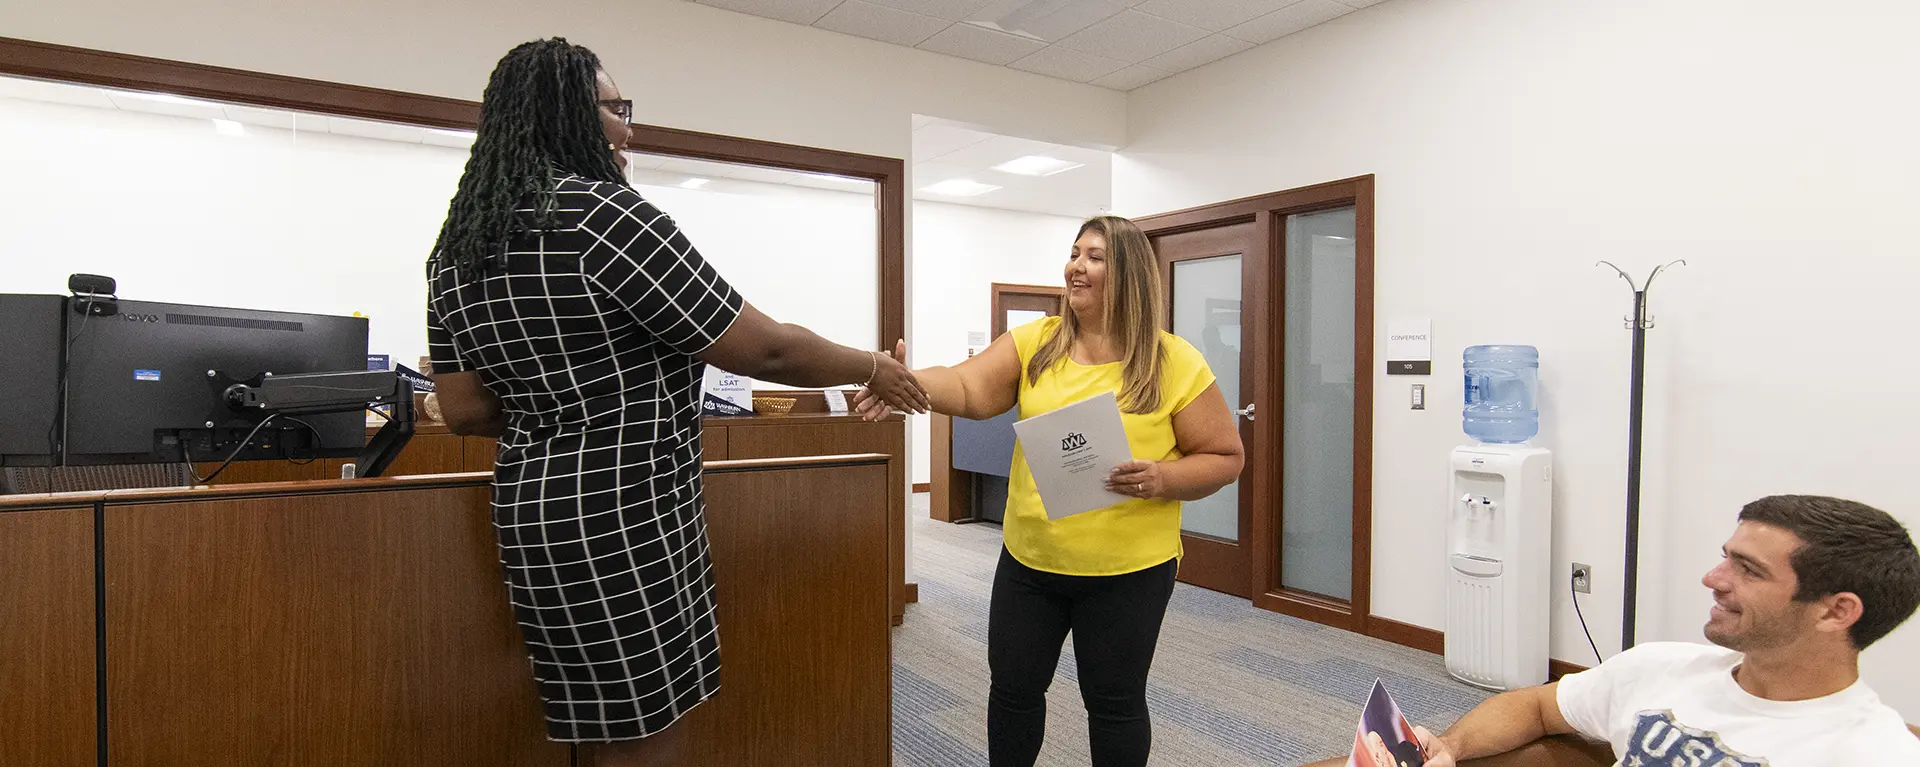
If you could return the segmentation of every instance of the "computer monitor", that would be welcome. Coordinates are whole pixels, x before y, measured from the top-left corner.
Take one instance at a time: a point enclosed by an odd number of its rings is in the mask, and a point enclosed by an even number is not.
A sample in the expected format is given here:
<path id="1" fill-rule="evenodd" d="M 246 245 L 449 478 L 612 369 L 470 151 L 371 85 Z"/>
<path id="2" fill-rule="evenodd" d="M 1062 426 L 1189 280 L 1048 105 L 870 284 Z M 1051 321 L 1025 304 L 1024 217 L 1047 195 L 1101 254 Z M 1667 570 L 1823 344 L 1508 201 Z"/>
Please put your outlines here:
<path id="1" fill-rule="evenodd" d="M 0 326 L 7 338 L 0 345 L 0 466 L 50 466 L 58 464 L 59 361 L 62 351 L 63 313 L 66 305 L 64 297 L 51 295 L 4 295 L 0 295 Z"/>
<path id="2" fill-rule="evenodd" d="M 71 339 L 68 363 L 63 461 L 67 466 L 124 463 L 284 459 L 357 456 L 366 442 L 365 414 L 357 412 L 282 418 L 255 432 L 266 415 L 232 406 L 225 395 L 234 382 L 259 381 L 263 376 L 365 370 L 369 321 L 362 318 L 119 300 L 118 314 L 101 317 L 66 316 Z"/>

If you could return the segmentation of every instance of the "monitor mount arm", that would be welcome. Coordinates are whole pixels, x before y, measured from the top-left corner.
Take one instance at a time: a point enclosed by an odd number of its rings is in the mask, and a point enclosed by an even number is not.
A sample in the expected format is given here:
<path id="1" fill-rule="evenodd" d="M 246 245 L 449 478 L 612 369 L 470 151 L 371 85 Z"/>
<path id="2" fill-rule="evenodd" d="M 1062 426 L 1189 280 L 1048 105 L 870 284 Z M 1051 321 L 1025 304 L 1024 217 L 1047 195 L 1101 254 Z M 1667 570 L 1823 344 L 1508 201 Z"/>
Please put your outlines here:
<path id="1" fill-rule="evenodd" d="M 414 434 L 413 384 L 392 371 L 356 371 L 350 372 L 283 375 L 264 374 L 254 379 L 232 383 L 224 391 L 225 402 L 236 411 L 286 416 L 295 416 L 358 412 L 379 405 L 391 405 L 388 421 L 368 442 L 358 459 L 356 474 L 361 477 L 380 477 Z"/>

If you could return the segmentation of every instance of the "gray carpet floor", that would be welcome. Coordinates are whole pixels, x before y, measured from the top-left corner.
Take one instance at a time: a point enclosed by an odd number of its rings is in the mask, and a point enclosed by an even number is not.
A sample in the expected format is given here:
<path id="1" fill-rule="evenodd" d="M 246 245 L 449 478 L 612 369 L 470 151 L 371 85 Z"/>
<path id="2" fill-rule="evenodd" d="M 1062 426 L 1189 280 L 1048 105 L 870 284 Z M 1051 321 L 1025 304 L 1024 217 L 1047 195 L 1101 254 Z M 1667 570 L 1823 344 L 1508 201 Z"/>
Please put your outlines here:
<path id="1" fill-rule="evenodd" d="M 1345 754 L 1351 744 L 1360 709 L 1376 678 L 1383 679 L 1410 719 L 1438 731 L 1488 696 L 1485 692 L 1450 679 L 1439 656 L 1254 608 L 1247 600 L 1179 584 L 1169 609 L 1148 687 L 1155 736 L 1153 765 L 1282 767 Z M 926 495 L 916 495 L 914 542 L 920 603 L 909 605 L 904 624 L 894 633 L 894 764 L 904 767 L 960 767 L 986 764 L 987 628 L 991 579 L 1001 543 L 999 527 L 988 524 L 954 526 L 925 518 Z M 1046 743 L 1039 765 L 1090 765 L 1084 706 L 1080 703 L 1070 638 L 1050 693 Z"/>

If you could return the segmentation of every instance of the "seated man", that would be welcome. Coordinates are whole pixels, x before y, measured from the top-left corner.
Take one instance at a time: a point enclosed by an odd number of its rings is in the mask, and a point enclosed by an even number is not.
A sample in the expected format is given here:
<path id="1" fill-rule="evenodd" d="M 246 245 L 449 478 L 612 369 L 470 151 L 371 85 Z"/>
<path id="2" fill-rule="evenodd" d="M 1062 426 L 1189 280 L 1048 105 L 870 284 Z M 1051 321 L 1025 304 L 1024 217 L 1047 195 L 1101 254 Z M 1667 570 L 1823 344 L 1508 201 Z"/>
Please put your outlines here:
<path id="1" fill-rule="evenodd" d="M 1609 742 L 1623 767 L 1825 767 L 1837 765 L 1920 765 L 1920 741 L 1859 677 L 1858 654 L 1911 616 L 1920 600 L 1920 552 L 1904 527 L 1885 512 L 1855 502 L 1815 496 L 1776 496 L 1755 501 L 1741 510 L 1737 530 L 1723 548 L 1724 560 L 1702 578 L 1715 600 L 1704 634 L 1715 646 L 1686 643 L 1642 644 L 1559 682 L 1498 695 L 1467 714 L 1441 737 L 1416 727 L 1432 767 L 1452 767 L 1457 761 L 1507 753 L 1548 735 L 1574 733 Z"/>

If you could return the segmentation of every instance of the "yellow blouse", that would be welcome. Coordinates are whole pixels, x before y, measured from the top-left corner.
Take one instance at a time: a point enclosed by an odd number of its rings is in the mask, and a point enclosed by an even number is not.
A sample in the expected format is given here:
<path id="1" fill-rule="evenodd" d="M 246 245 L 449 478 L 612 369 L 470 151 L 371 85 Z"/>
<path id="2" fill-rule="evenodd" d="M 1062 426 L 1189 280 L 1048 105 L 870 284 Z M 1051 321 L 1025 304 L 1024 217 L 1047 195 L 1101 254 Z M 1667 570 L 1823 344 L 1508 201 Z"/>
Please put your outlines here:
<path id="1" fill-rule="evenodd" d="M 1093 576 L 1125 574 L 1156 566 L 1181 555 L 1180 501 L 1164 499 L 1132 499 L 1101 509 L 1054 520 L 1048 519 L 1021 446 L 1016 445 L 1004 522 L 1004 538 L 1011 555 L 1030 568 L 1058 574 Z M 1159 410 L 1143 414 L 1121 412 L 1133 458 L 1166 461 L 1180 457 L 1171 419 L 1214 383 L 1215 378 L 1200 352 L 1181 337 L 1162 332 L 1162 396 Z M 1058 329 L 1061 319 L 1053 316 L 1011 330 L 1021 363 L 1018 415 L 1021 419 L 1037 416 L 1106 392 L 1121 393 L 1123 364 L 1081 365 L 1067 358 L 1041 374 L 1037 383 L 1029 383 L 1028 366 L 1040 346 Z"/>

